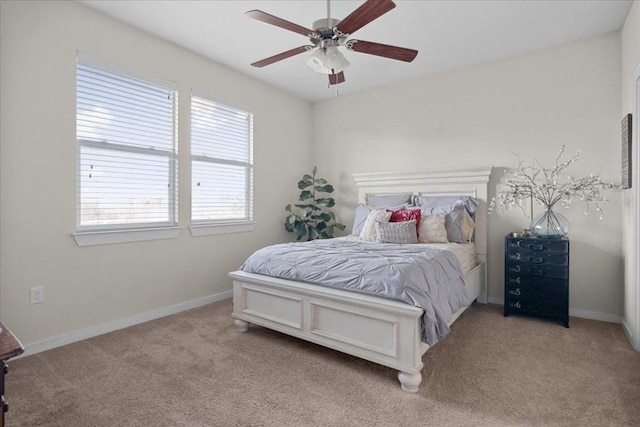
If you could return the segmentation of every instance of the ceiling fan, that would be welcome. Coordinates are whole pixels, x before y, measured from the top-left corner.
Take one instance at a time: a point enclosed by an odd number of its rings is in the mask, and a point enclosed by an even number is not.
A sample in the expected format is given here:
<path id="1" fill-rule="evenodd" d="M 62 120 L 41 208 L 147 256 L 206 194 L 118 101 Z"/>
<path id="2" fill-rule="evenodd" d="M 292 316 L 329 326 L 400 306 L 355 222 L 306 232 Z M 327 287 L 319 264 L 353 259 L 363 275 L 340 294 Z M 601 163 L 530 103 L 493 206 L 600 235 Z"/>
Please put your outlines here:
<path id="1" fill-rule="evenodd" d="M 367 0 L 350 14 L 342 20 L 332 19 L 330 15 L 330 1 L 327 0 L 327 18 L 315 21 L 310 29 L 304 27 L 269 14 L 259 10 L 252 10 L 244 13 L 249 17 L 308 37 L 312 44 L 298 47 L 278 54 L 253 63 L 250 65 L 260 68 L 299 54 L 305 52 L 312 52 L 306 60 L 307 65 L 316 72 L 329 75 L 329 86 L 345 82 L 344 70 L 350 64 L 337 48 L 344 47 L 348 50 L 407 62 L 411 62 L 418 54 L 417 50 L 348 38 L 354 32 L 388 12 L 396 6 L 392 0 Z"/>

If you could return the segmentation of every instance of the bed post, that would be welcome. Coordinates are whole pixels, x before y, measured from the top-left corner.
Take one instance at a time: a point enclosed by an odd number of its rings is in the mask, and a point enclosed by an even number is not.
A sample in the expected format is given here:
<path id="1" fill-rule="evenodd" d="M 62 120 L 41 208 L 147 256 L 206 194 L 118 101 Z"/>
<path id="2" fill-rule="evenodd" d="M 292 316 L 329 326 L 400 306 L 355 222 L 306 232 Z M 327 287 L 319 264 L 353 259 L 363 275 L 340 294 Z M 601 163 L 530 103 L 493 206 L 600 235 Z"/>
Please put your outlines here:
<path id="1" fill-rule="evenodd" d="M 243 320 L 238 319 L 234 319 L 234 325 L 235 329 L 239 332 L 246 332 L 248 331 L 249 323 Z"/>
<path id="2" fill-rule="evenodd" d="M 399 382 L 400 380 L 402 390 L 406 392 L 415 393 L 419 392 L 419 387 L 422 381 L 422 376 L 420 373 L 414 374 L 406 373 L 399 370 L 398 376 Z"/>

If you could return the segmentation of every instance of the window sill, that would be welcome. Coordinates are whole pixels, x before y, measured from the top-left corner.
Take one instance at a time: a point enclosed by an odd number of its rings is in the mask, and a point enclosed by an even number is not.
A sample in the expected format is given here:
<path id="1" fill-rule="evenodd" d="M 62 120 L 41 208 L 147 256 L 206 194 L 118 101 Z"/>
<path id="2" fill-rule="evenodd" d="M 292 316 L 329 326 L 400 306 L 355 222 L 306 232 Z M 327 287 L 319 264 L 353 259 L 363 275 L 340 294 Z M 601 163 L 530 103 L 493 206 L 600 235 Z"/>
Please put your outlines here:
<path id="1" fill-rule="evenodd" d="M 207 224 L 195 225 L 189 226 L 190 233 L 194 237 L 213 235 L 237 233 L 250 232 L 254 230 L 256 223 L 254 222 L 240 222 L 238 223 L 229 223 Z"/>
<path id="2" fill-rule="evenodd" d="M 143 241 L 178 238 L 182 229 L 178 227 L 167 227 L 165 228 L 139 229 L 79 232 L 71 234 L 79 247 L 90 246 Z"/>

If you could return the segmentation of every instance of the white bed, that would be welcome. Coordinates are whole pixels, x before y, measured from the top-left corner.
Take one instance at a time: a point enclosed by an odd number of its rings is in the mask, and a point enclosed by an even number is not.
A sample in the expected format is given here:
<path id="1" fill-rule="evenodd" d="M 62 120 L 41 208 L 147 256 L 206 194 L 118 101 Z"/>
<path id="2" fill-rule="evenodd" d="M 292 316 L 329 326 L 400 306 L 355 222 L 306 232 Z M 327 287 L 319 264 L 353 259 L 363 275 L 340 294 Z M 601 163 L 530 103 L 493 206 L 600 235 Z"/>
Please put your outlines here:
<path id="1" fill-rule="evenodd" d="M 430 347 L 421 340 L 420 318 L 423 312 L 421 308 L 393 300 L 316 285 L 239 271 L 229 273 L 233 281 L 233 312 L 234 324 L 239 331 L 246 332 L 250 323 L 268 328 L 396 369 L 403 391 L 417 392 L 421 382 L 422 356 Z M 487 222 L 487 188 L 491 167 L 463 168 L 422 171 L 354 174 L 360 203 L 364 201 L 367 194 L 392 194 L 411 192 L 417 195 L 465 195 L 475 197 L 480 203 L 475 214 L 475 251 L 478 264 L 465 275 L 466 291 L 471 300 L 475 299 L 482 304 L 487 302 L 486 274 Z M 463 308 L 454 313 L 448 324 L 452 324 L 467 307 Z"/>

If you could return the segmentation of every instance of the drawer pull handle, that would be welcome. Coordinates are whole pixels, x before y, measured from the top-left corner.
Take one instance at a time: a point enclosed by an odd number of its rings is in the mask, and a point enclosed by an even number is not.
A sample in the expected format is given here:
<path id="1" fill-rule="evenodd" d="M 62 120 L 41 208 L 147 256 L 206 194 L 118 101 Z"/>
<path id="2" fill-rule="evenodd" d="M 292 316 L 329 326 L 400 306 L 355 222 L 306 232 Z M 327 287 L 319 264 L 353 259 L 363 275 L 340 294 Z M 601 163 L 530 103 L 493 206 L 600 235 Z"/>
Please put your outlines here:
<path id="1" fill-rule="evenodd" d="M 533 244 L 529 245 L 529 247 L 530 250 L 539 251 L 544 250 L 544 245 L 538 245 Z"/>
<path id="2" fill-rule="evenodd" d="M 538 264 L 540 264 L 544 262 L 544 258 L 543 257 L 540 257 L 536 258 L 531 258 L 531 262 Z"/>
<path id="3" fill-rule="evenodd" d="M 509 291 L 511 295 L 513 295 L 520 296 L 521 294 L 520 288 L 516 288 L 516 290 L 511 290 Z"/>

